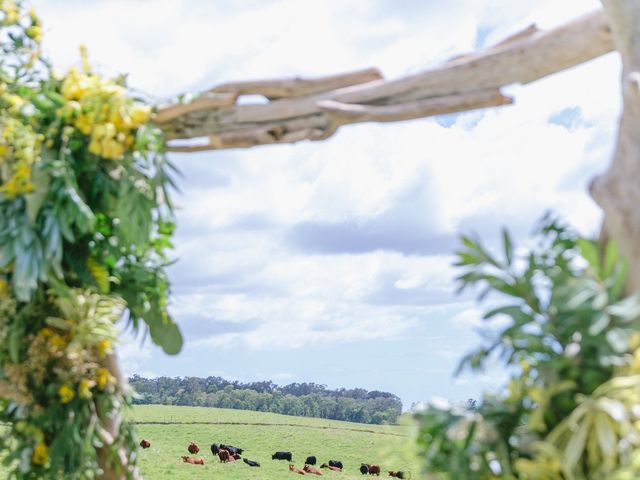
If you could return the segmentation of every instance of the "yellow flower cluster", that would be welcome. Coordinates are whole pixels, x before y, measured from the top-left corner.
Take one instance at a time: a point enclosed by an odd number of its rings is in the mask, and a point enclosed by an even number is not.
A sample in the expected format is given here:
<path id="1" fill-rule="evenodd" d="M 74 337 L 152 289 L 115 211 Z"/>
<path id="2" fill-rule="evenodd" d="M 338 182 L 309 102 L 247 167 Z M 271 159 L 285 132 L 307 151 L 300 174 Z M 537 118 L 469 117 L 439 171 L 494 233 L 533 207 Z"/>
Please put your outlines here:
<path id="1" fill-rule="evenodd" d="M 96 385 L 95 381 L 84 378 L 80 382 L 78 389 L 79 396 L 84 399 L 88 399 L 92 397 L 91 389 Z"/>
<path id="2" fill-rule="evenodd" d="M 96 346 L 98 357 L 101 359 L 105 357 L 107 353 L 111 353 L 112 352 L 111 343 L 109 340 L 104 339 L 100 341 L 99 341 Z"/>
<path id="3" fill-rule="evenodd" d="M 44 465 L 48 461 L 49 457 L 47 446 L 43 443 L 38 443 L 35 447 L 33 451 L 32 458 L 32 463 L 36 465 Z"/>
<path id="4" fill-rule="evenodd" d="M 0 277 L 0 300 L 3 299 L 7 298 L 9 296 L 10 290 L 9 284 L 4 278 Z"/>
<path id="5" fill-rule="evenodd" d="M 20 13 L 17 4 L 15 0 L 0 0 L 0 11 L 3 15 L 2 24 L 8 26 L 17 24 L 20 20 Z"/>
<path id="6" fill-rule="evenodd" d="M 96 382 L 99 389 L 103 390 L 110 384 L 115 382 L 115 379 L 106 368 L 99 368 L 96 372 Z"/>
<path id="7" fill-rule="evenodd" d="M 75 394 L 74 390 L 70 387 L 68 385 L 64 384 L 59 388 L 58 392 L 60 399 L 61 403 L 66 404 L 72 401 L 75 396 Z"/>
<path id="8" fill-rule="evenodd" d="M 106 79 L 96 74 L 91 73 L 86 57 L 86 49 L 81 49 L 84 71 L 80 72 L 75 68 L 70 69 L 61 86 L 61 93 L 68 103 L 58 111 L 59 115 L 66 123 L 75 127 L 83 134 L 90 137 L 89 152 L 107 159 L 116 160 L 121 159 L 134 142 L 134 134 L 136 129 L 148 121 L 151 112 L 148 106 L 137 104 L 127 95 L 124 87 L 111 79 Z"/>
<path id="9" fill-rule="evenodd" d="M 18 196 L 33 191 L 35 187 L 31 181 L 32 167 L 40 158 L 40 152 L 43 136 L 35 133 L 31 126 L 23 123 L 15 118 L 0 118 L 0 192 L 10 199 L 14 199 Z"/>

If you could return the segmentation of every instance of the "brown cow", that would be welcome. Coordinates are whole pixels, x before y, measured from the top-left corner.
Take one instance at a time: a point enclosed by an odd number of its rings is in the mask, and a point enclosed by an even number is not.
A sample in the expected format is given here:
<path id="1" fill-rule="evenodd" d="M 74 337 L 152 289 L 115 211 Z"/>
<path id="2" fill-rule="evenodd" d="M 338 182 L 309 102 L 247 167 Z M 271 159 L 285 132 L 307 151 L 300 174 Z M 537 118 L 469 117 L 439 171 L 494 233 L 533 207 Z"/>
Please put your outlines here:
<path id="1" fill-rule="evenodd" d="M 320 465 L 320 468 L 327 468 L 333 471 L 340 472 L 342 472 L 342 468 L 341 468 L 323 463 L 324 464 Z"/>
<path id="2" fill-rule="evenodd" d="M 368 464 L 369 472 L 368 470 L 369 475 L 375 475 L 379 476 L 380 474 L 380 467 L 379 465 L 371 464 L 369 466 Z"/>
<path id="3" fill-rule="evenodd" d="M 230 456 L 235 460 L 240 460 L 242 458 L 240 454 L 237 453 Z"/>
<path id="4" fill-rule="evenodd" d="M 197 444 L 193 442 L 191 442 L 188 447 L 188 449 L 189 453 L 193 454 L 197 454 L 200 450 Z"/>
<path id="5" fill-rule="evenodd" d="M 392 477 L 398 478 L 402 480 L 406 478 L 408 478 L 404 476 L 408 473 L 401 471 L 388 471 L 389 476 Z"/>
<path id="6" fill-rule="evenodd" d="M 303 468 L 304 471 L 311 474 L 319 475 L 323 475 L 323 473 L 318 469 L 308 464 L 305 464 Z"/>
<path id="7" fill-rule="evenodd" d="M 305 475 L 305 471 L 300 469 L 296 467 L 292 464 L 289 465 L 289 470 L 292 472 L 299 473 L 297 474 Z"/>
<path id="8" fill-rule="evenodd" d="M 192 464 L 197 465 L 204 465 L 204 461 L 202 458 L 187 456 L 183 456 L 181 457 L 183 461 L 183 462 Z"/>
<path id="9" fill-rule="evenodd" d="M 145 439 L 142 439 L 140 443 L 140 447 L 144 449 L 146 449 L 150 447 L 151 445 L 149 441 Z"/>
<path id="10" fill-rule="evenodd" d="M 220 460 L 221 463 L 225 463 L 229 462 L 230 458 L 229 452 L 227 450 L 221 449 L 218 452 L 218 456 Z"/>

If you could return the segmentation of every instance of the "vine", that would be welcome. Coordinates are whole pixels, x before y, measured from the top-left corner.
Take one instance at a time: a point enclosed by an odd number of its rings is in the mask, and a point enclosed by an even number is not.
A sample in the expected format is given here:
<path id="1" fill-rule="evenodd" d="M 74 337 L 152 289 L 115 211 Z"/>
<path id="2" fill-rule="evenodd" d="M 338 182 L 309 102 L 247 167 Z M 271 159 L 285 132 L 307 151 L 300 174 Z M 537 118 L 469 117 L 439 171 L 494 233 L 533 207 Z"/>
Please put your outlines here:
<path id="1" fill-rule="evenodd" d="M 182 336 L 167 312 L 169 282 L 165 272 L 174 224 L 168 189 L 173 185 L 159 130 L 150 123 L 152 110 L 142 99 L 130 96 L 123 77 L 105 78 L 90 67 L 85 48 L 81 48 L 82 68 L 72 68 L 64 75 L 57 75 L 41 53 L 42 26 L 39 17 L 20 0 L 0 0 L 0 247 L 0 421 L 8 423 L 11 431 L 3 441 L 13 478 L 86 479 L 102 475 L 101 450 L 120 477 L 136 478 L 136 433 L 126 421 L 109 428 L 121 409 L 131 403 L 131 394 L 113 367 L 113 356 L 119 333 L 116 322 L 123 318 L 134 333 L 146 328 L 152 340 L 168 353 L 175 354 L 181 349 Z"/>

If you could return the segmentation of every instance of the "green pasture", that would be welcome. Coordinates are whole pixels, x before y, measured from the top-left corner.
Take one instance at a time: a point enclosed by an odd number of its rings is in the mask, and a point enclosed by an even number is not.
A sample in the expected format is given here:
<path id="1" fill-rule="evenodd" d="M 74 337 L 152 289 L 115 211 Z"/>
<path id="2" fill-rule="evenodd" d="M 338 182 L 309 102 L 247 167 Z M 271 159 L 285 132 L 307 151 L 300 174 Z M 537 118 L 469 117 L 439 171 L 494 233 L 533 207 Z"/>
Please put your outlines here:
<path id="1" fill-rule="evenodd" d="M 271 454 L 278 450 L 293 452 L 293 463 L 300 468 L 308 455 L 316 455 L 319 463 L 334 459 L 342 460 L 346 468 L 343 473 L 326 471 L 324 477 L 348 480 L 362 477 L 358 469 L 361 463 L 376 463 L 381 465 L 385 477 L 387 470 L 401 470 L 417 472 L 413 449 L 413 429 L 409 426 L 380 426 L 258 412 L 226 409 L 150 405 L 134 407 L 129 417 L 137 423 L 139 435 L 152 443 L 150 449 L 140 451 L 140 470 L 146 480 L 202 480 L 207 479 L 232 480 L 282 480 L 294 475 L 288 471 L 288 461 L 271 461 Z M 226 443 L 245 449 L 243 457 L 260 462 L 261 468 L 252 468 L 240 461 L 234 464 L 221 464 L 210 452 L 210 443 Z M 190 442 L 196 442 L 201 448 L 199 455 L 205 462 L 204 466 L 185 464 L 180 457 L 188 454 L 187 447 Z M 3 471 L 0 466 L 0 478 L 4 478 Z"/>

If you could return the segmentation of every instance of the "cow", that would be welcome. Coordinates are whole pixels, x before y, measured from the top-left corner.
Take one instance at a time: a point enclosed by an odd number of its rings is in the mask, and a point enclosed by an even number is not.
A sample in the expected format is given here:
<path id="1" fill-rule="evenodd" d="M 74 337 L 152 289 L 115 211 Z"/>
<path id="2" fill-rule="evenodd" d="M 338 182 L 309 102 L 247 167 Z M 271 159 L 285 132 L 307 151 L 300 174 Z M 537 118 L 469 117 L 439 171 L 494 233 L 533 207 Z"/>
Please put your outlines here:
<path id="1" fill-rule="evenodd" d="M 292 472 L 297 473 L 303 475 L 305 475 L 305 471 L 296 467 L 292 464 L 289 464 L 289 470 Z"/>
<path id="2" fill-rule="evenodd" d="M 306 464 L 305 464 L 303 468 L 303 470 L 307 473 L 318 475 L 323 475 L 323 473 L 318 469 L 310 465 Z"/>
<path id="3" fill-rule="evenodd" d="M 230 456 L 229 452 L 227 450 L 221 449 L 218 452 L 218 456 L 221 463 L 225 463 L 229 462 Z"/>
<path id="4" fill-rule="evenodd" d="M 316 457 L 314 456 L 308 456 L 305 462 L 305 464 L 310 465 L 316 465 L 317 461 Z"/>
<path id="5" fill-rule="evenodd" d="M 200 450 L 197 444 L 193 442 L 191 442 L 187 448 L 190 454 L 191 453 L 193 455 L 198 453 Z"/>
<path id="6" fill-rule="evenodd" d="M 183 462 L 192 464 L 197 465 L 204 465 L 204 461 L 202 458 L 187 456 L 183 456 L 181 457 L 183 461 Z"/>
<path id="7" fill-rule="evenodd" d="M 216 444 L 212 444 L 210 448 L 213 455 L 217 455 L 220 449 L 220 445 Z"/>
<path id="8" fill-rule="evenodd" d="M 221 443 L 220 448 L 228 450 L 230 454 L 237 454 L 242 455 L 243 451 L 243 449 L 242 448 L 238 448 L 231 445 L 222 444 Z"/>
<path id="9" fill-rule="evenodd" d="M 380 474 L 380 469 L 379 465 L 371 464 L 361 464 L 360 471 L 362 475 L 368 474 L 371 475 L 375 475 L 379 476 Z"/>
<path id="10" fill-rule="evenodd" d="M 243 462 L 251 467 L 260 467 L 260 465 L 258 462 L 250 460 L 246 458 L 243 458 Z"/>
<path id="11" fill-rule="evenodd" d="M 333 466 L 342 469 L 344 468 L 342 462 L 337 460 L 330 460 L 329 462 L 329 466 Z"/>
<path id="12" fill-rule="evenodd" d="M 369 475 L 375 475 L 379 476 L 381 471 L 381 470 L 379 465 L 371 464 L 367 467 L 369 467 Z"/>
<path id="13" fill-rule="evenodd" d="M 402 480 L 409 477 L 406 477 L 407 473 L 402 471 L 388 471 L 389 476 L 392 477 L 398 478 Z"/>
<path id="14" fill-rule="evenodd" d="M 230 456 L 235 460 L 240 460 L 242 458 L 239 454 L 235 453 L 237 454 L 231 454 Z"/>
<path id="15" fill-rule="evenodd" d="M 335 466 L 329 465 L 326 463 L 322 463 L 324 464 L 320 465 L 320 468 L 325 468 L 329 469 L 333 471 L 342 472 L 342 468 L 337 467 Z"/>
<path id="16" fill-rule="evenodd" d="M 142 439 L 140 443 L 140 447 L 144 449 L 146 449 L 150 447 L 151 445 L 149 441 L 145 439 Z"/>
<path id="17" fill-rule="evenodd" d="M 272 456 L 272 460 L 286 460 L 290 462 L 292 461 L 292 453 L 290 452 L 276 451 Z"/>

